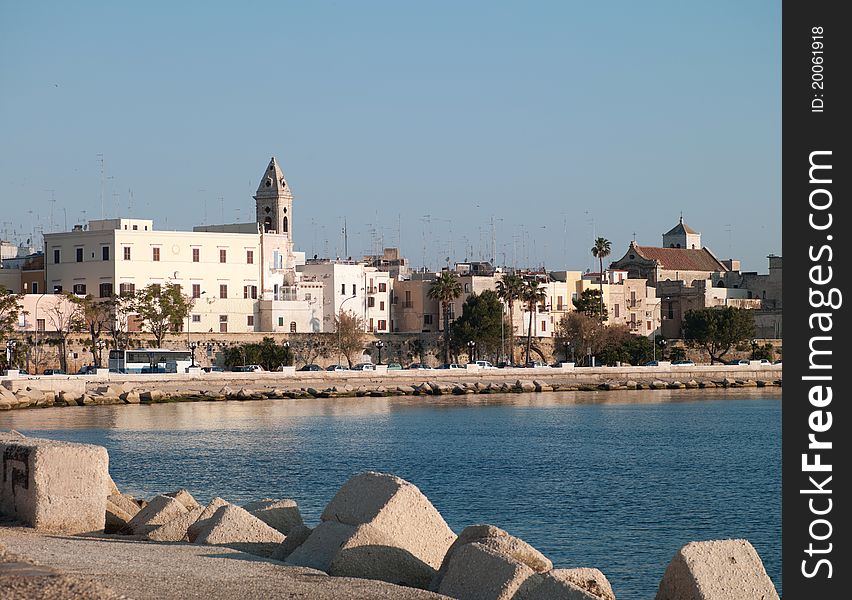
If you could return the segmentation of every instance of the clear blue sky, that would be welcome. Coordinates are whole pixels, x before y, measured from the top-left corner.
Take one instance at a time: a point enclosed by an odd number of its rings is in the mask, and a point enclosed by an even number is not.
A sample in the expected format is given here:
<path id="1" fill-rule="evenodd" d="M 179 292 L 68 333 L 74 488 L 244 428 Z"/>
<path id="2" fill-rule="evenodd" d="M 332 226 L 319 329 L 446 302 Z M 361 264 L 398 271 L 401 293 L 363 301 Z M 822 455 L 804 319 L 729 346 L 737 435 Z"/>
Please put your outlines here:
<path id="1" fill-rule="evenodd" d="M 781 254 L 780 123 L 780 1 L 444 2 L 42 2 L 0 0 L 0 204 L 6 237 L 26 238 L 36 228 L 53 229 L 101 216 L 101 153 L 105 161 L 105 214 L 152 218 L 159 229 L 186 229 L 195 224 L 253 220 L 253 193 L 271 155 L 276 155 L 295 194 L 293 227 L 296 246 L 310 255 L 343 255 L 341 229 L 347 219 L 350 256 L 399 243 L 414 265 L 440 266 L 448 255 L 452 261 L 490 257 L 493 219 L 498 262 L 572 269 L 597 267 L 589 252 L 595 234 L 613 241 L 613 260 L 621 256 L 635 233 L 639 244 L 660 245 L 661 234 L 676 223 L 680 212 L 719 258 L 741 257 L 745 269 L 767 272 L 767 253 Z"/>

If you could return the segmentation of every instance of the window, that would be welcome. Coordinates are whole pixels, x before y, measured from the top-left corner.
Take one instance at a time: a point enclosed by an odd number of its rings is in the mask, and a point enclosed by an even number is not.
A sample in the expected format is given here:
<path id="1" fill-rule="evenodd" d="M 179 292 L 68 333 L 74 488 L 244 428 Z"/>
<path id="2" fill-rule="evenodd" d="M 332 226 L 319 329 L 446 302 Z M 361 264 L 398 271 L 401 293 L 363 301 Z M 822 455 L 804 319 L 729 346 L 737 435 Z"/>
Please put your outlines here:
<path id="1" fill-rule="evenodd" d="M 120 283 L 119 289 L 120 295 L 124 296 L 131 295 L 135 294 L 135 283 Z"/>
<path id="2" fill-rule="evenodd" d="M 368 301 L 367 306 L 370 307 L 374 307 L 375 305 L 375 297 L 371 296 L 367 299 Z"/>
<path id="3" fill-rule="evenodd" d="M 374 330 L 374 322 L 373 318 L 370 318 L 369 321 L 368 326 L 368 330 L 369 332 L 373 332 Z"/>
<path id="4" fill-rule="evenodd" d="M 79 262 L 83 262 L 83 247 L 79 247 L 75 249 L 76 255 L 76 262 L 81 263 Z"/>
<path id="5" fill-rule="evenodd" d="M 290 328 L 290 333 L 296 333 L 297 331 L 297 327 L 296 322 L 290 322 L 290 325 L 289 330 Z"/>
<path id="6" fill-rule="evenodd" d="M 651 321 L 647 321 L 646 323 L 647 329 L 648 330 L 650 331 L 652 328 L 652 323 Z"/>
<path id="7" fill-rule="evenodd" d="M 192 284 L 192 298 L 196 298 L 196 299 L 201 297 L 201 285 L 199 284 Z"/>
<path id="8" fill-rule="evenodd" d="M 76 295 L 86 295 L 86 284 L 79 284 L 79 283 L 73 285 L 73 293 Z"/>
<path id="9" fill-rule="evenodd" d="M 227 261 L 227 250 L 225 249 L 219 249 L 219 262 L 222 263 L 226 263 Z"/>
<path id="10" fill-rule="evenodd" d="M 102 260 L 105 261 L 109 261 L 110 259 L 110 247 L 108 246 L 102 246 Z"/>
<path id="11" fill-rule="evenodd" d="M 285 215 L 285 217 L 283 217 L 282 226 L 282 230 L 283 234 L 288 232 L 288 219 Z"/>
<path id="12" fill-rule="evenodd" d="M 246 253 L 246 264 L 253 264 L 253 254 L 254 256 L 253 250 L 247 250 Z"/>
<path id="13" fill-rule="evenodd" d="M 131 249 L 128 245 L 123 248 L 123 259 L 127 261 L 131 260 Z"/>
<path id="14" fill-rule="evenodd" d="M 113 292 L 113 284 L 109 282 L 99 284 L 99 297 L 103 298 L 107 298 L 112 296 Z"/>
<path id="15" fill-rule="evenodd" d="M 355 296 L 357 292 L 356 291 L 356 284 L 352 284 L 352 296 Z"/>
<path id="16" fill-rule="evenodd" d="M 563 311 L 563 296 L 557 296 L 557 310 L 561 311 L 562 309 Z"/>
<path id="17" fill-rule="evenodd" d="M 614 307 L 614 316 L 615 318 L 619 318 L 620 305 L 619 304 L 615 304 Z"/>
<path id="18" fill-rule="evenodd" d="M 45 319 L 37 319 L 36 322 L 36 327 L 38 331 L 45 331 L 45 325 L 46 327 Z"/>
<path id="19" fill-rule="evenodd" d="M 380 303 L 379 310 L 384 311 L 385 309 L 385 303 L 384 301 L 380 301 Z"/>
<path id="20" fill-rule="evenodd" d="M 541 321 L 541 332 L 545 332 L 546 330 L 546 321 Z"/>
<path id="21" fill-rule="evenodd" d="M 254 326 L 254 315 L 247 315 L 247 326 L 252 327 Z"/>
<path id="22" fill-rule="evenodd" d="M 423 315 L 424 325 L 432 325 L 433 323 L 433 319 L 431 314 L 425 314 Z"/>
<path id="23" fill-rule="evenodd" d="M 200 262 L 200 249 L 198 248 L 192 248 L 192 262 L 196 263 Z"/>
<path id="24" fill-rule="evenodd" d="M 58 294 L 62 293 L 63 289 L 63 288 L 61 284 L 54 284 L 53 287 L 53 292 L 54 294 Z"/>
<path id="25" fill-rule="evenodd" d="M 224 299 L 228 297 L 228 286 L 225 284 L 220 284 L 219 289 L 219 296 Z"/>
<path id="26" fill-rule="evenodd" d="M 345 284 L 341 284 L 341 295 L 345 295 L 346 293 L 346 291 Z"/>
<path id="27" fill-rule="evenodd" d="M 192 322 L 195 323 L 200 323 L 201 321 L 201 315 L 199 314 L 193 314 L 192 317 Z"/>
<path id="28" fill-rule="evenodd" d="M 160 261 L 160 249 L 159 247 L 155 247 L 153 248 L 152 249 L 152 260 L 156 262 Z"/>
<path id="29" fill-rule="evenodd" d="M 387 284 L 385 283 L 380 283 L 379 282 L 378 287 L 379 292 L 386 292 L 387 290 Z"/>
<path id="30" fill-rule="evenodd" d="M 39 291 L 38 282 L 33 281 L 31 287 L 31 293 L 35 294 L 39 293 Z"/>
<path id="31" fill-rule="evenodd" d="M 278 320 L 278 325 L 279 327 L 283 327 L 284 323 L 284 319 L 283 317 L 279 317 Z"/>
<path id="32" fill-rule="evenodd" d="M 635 290 L 631 290 L 630 297 L 631 307 L 635 307 L 636 305 L 636 292 Z"/>
<path id="33" fill-rule="evenodd" d="M 387 328 L 387 321 L 385 320 L 379 320 L 377 329 L 380 331 L 385 331 Z"/>
<path id="34" fill-rule="evenodd" d="M 133 226 L 132 224 L 132 230 L 138 230 L 138 225 L 134 224 Z"/>
<path id="35" fill-rule="evenodd" d="M 54 259 L 53 260 L 54 264 L 59 264 L 60 262 L 60 249 L 54 249 L 53 254 Z"/>
<path id="36" fill-rule="evenodd" d="M 312 301 L 312 297 L 311 293 L 305 293 L 304 300 L 308 302 Z"/>
<path id="37" fill-rule="evenodd" d="M 219 315 L 219 329 L 220 333 L 227 333 L 228 329 L 228 315 Z"/>
<path id="38" fill-rule="evenodd" d="M 257 299 L 257 286 L 244 286 L 244 300 L 249 298 L 253 299 Z"/>

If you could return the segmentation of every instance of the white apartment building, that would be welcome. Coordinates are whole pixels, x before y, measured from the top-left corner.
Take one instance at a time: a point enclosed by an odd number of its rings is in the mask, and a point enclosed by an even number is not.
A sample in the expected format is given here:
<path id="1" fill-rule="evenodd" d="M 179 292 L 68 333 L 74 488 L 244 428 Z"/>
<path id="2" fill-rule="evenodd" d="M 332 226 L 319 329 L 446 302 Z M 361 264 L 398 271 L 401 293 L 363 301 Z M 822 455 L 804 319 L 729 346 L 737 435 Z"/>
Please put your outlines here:
<path id="1" fill-rule="evenodd" d="M 328 332 L 336 332 L 335 317 L 342 310 L 358 315 L 364 320 L 365 331 L 373 333 L 391 333 L 392 329 L 390 302 L 392 297 L 391 278 L 389 273 L 359 262 L 338 260 L 314 259 L 296 267 L 302 278 L 322 284 L 322 309 L 323 321 L 322 330 Z"/>
<path id="2" fill-rule="evenodd" d="M 179 284 L 184 293 L 195 300 L 188 329 L 199 332 L 244 332 L 265 331 L 322 332 L 322 284 L 299 276 L 295 266 L 304 260 L 304 253 L 294 253 L 291 234 L 293 197 L 279 166 L 273 156 L 262 177 L 255 197 L 257 217 L 256 223 L 199 227 L 192 231 L 155 231 L 152 219 L 123 219 L 93 220 L 86 225 L 76 225 L 72 231 L 45 235 L 45 280 L 50 291 L 107 297 L 113 294 L 133 293 L 151 284 Z"/>

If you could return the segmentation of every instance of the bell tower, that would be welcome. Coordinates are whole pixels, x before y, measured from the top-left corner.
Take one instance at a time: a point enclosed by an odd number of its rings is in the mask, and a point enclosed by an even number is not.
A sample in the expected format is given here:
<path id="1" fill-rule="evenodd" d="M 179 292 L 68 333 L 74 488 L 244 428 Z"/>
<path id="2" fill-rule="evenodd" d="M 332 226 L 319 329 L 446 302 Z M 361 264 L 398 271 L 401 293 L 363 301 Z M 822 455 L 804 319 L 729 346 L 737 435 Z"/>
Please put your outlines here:
<path id="1" fill-rule="evenodd" d="M 288 236 L 292 240 L 292 208 L 293 196 L 275 157 L 272 157 L 261 179 L 255 196 L 256 204 L 256 218 L 258 225 L 265 232 L 275 233 Z"/>

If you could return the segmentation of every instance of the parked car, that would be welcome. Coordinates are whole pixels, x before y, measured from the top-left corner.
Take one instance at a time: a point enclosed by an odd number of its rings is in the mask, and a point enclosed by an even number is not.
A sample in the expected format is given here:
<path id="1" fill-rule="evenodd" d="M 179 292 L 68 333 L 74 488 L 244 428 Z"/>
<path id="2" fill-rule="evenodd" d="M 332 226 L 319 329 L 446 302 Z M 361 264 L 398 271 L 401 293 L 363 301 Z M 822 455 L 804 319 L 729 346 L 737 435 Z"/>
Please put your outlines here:
<path id="1" fill-rule="evenodd" d="M 78 375 L 83 375 L 96 374 L 96 367 L 93 365 L 84 365 L 75 373 Z"/>
<path id="2" fill-rule="evenodd" d="M 547 366 L 544 362 L 538 361 L 530 361 L 525 364 L 526 369 L 527 368 L 540 368 L 547 367 Z"/>
<path id="3" fill-rule="evenodd" d="M 262 372 L 265 370 L 259 365 L 240 365 L 232 367 L 232 372 Z"/>
<path id="4" fill-rule="evenodd" d="M 306 364 L 298 369 L 298 371 L 323 371 L 323 368 L 316 364 Z"/>
<path id="5" fill-rule="evenodd" d="M 341 371 L 348 371 L 349 369 L 343 365 L 333 364 L 326 368 L 326 371 L 334 371 L 332 372 Z"/>
<path id="6" fill-rule="evenodd" d="M 402 367 L 400 363 L 388 363 L 387 368 L 387 370 L 402 370 Z"/>
<path id="7" fill-rule="evenodd" d="M 660 365 L 660 361 L 656 360 L 650 360 L 652 361 L 648 361 L 641 366 L 655 367 Z"/>
<path id="8" fill-rule="evenodd" d="M 475 361 L 475 363 L 479 368 L 484 369 L 496 369 L 496 368 L 493 364 L 488 361 L 484 360 L 479 360 Z"/>
<path id="9" fill-rule="evenodd" d="M 431 370 L 433 369 L 426 364 L 424 363 L 411 363 L 407 368 L 407 369 L 412 370 Z"/>
<path id="10" fill-rule="evenodd" d="M 766 364 L 765 365 L 773 364 L 767 359 L 760 359 L 759 361 L 762 365 Z"/>
<path id="11" fill-rule="evenodd" d="M 202 371 L 206 373 L 215 372 L 224 372 L 225 370 L 223 367 L 214 365 L 210 365 L 212 366 L 202 367 Z"/>
<path id="12" fill-rule="evenodd" d="M 496 366 L 499 368 L 521 368 L 521 365 L 512 363 L 510 362 L 501 362 Z"/>
<path id="13" fill-rule="evenodd" d="M 672 366 L 695 366 L 695 363 L 691 360 L 677 360 L 679 361 L 675 361 L 671 362 Z"/>
<path id="14" fill-rule="evenodd" d="M 369 362 L 365 362 L 363 363 L 359 363 L 353 366 L 351 370 L 358 371 L 376 371 L 376 364 Z"/>
<path id="15" fill-rule="evenodd" d="M 64 375 L 66 374 L 64 370 L 60 369 L 45 369 L 43 373 L 45 375 Z"/>
<path id="16" fill-rule="evenodd" d="M 750 361 L 746 359 L 735 359 L 731 360 L 726 363 L 727 365 L 736 366 L 741 365 L 748 366 L 750 363 Z"/>
<path id="17" fill-rule="evenodd" d="M 463 369 L 467 368 L 462 365 L 455 363 L 445 363 L 435 368 L 444 370 L 451 369 Z"/>
<path id="18" fill-rule="evenodd" d="M 18 371 L 19 375 L 29 375 L 28 370 L 24 369 L 19 369 Z"/>

